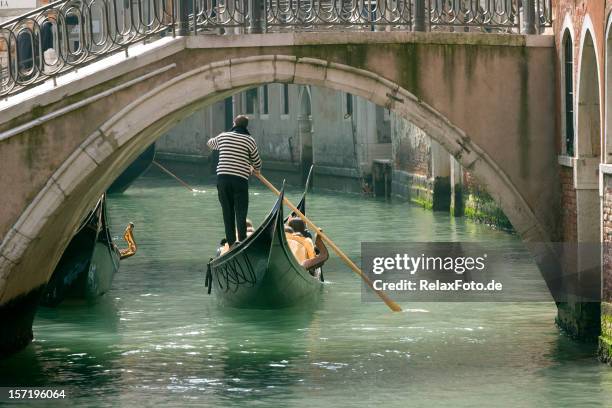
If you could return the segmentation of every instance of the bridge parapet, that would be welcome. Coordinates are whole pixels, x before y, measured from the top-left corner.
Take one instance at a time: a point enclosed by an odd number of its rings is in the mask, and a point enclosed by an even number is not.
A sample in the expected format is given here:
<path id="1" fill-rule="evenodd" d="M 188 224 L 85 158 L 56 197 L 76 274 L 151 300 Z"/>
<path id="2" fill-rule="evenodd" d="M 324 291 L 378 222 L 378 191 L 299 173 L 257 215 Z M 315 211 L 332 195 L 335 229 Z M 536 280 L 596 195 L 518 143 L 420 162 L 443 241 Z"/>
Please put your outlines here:
<path id="1" fill-rule="evenodd" d="M 469 0 L 271 0 L 175 0 L 171 2 L 156 0 L 132 0 L 124 3 L 114 0 L 60 0 L 11 20 L 0 25 L 0 96 L 8 97 L 33 87 L 43 82 L 121 51 L 128 53 L 128 47 L 136 43 L 169 35 L 234 34 L 298 31 L 401 31 L 452 30 L 533 34 L 552 24 L 550 0 Z"/>
<path id="2" fill-rule="evenodd" d="M 174 10 L 169 3 L 152 0 L 129 1 L 128 7 L 123 7 L 124 3 L 113 0 L 60 0 L 0 24 L 0 95 L 7 97 L 30 88 L 46 80 L 76 69 L 123 50 L 127 51 L 127 47 L 154 36 L 158 37 L 165 32 L 175 33 L 176 22 Z"/>

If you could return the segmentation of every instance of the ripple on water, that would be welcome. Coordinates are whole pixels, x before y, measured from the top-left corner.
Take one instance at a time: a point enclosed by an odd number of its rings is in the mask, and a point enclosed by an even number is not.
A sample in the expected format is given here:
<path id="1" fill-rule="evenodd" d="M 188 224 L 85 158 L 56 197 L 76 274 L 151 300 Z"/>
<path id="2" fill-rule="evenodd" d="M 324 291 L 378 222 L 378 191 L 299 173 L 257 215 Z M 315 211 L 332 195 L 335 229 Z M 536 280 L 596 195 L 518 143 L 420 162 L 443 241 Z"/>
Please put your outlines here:
<path id="1" fill-rule="evenodd" d="M 415 406 L 488 406 L 493 400 L 497 406 L 549 406 L 561 397 L 575 406 L 605 406 L 612 398 L 612 373 L 595 362 L 592 350 L 565 339 L 554 326 L 555 304 L 453 304 L 405 302 L 404 313 L 392 314 L 382 304 L 362 302 L 360 281 L 334 256 L 325 267 L 326 284 L 318 306 L 308 313 L 236 310 L 217 306 L 214 296 L 208 296 L 203 285 L 205 265 L 224 231 L 215 186 L 186 177 L 202 193 L 189 194 L 169 180 L 147 176 L 138 180 L 125 194 L 108 198 L 113 234 L 119 236 L 128 220 L 136 224 L 137 255 L 122 262 L 106 300 L 96 307 L 60 307 L 54 312 L 39 312 L 34 327 L 36 341 L 22 353 L 0 362 L 0 378 L 4 384 L 55 384 L 84 390 L 74 402 L 86 406 L 170 405 L 168 395 L 179 406 L 182 398 L 199 399 L 208 406 L 259 406 L 289 407 L 370 406 L 384 396 L 385 408 L 405 407 L 407 402 Z M 402 202 L 388 202 L 354 196 L 315 192 L 309 195 L 308 213 L 351 258 L 359 260 L 361 241 L 409 240 L 416 241 L 481 241 L 512 253 L 508 266 L 525 274 L 540 275 L 516 237 L 461 220 L 412 207 Z M 263 220 L 275 199 L 271 193 L 253 183 L 248 216 L 257 224 Z M 302 189 L 287 190 L 291 200 L 299 198 Z"/>

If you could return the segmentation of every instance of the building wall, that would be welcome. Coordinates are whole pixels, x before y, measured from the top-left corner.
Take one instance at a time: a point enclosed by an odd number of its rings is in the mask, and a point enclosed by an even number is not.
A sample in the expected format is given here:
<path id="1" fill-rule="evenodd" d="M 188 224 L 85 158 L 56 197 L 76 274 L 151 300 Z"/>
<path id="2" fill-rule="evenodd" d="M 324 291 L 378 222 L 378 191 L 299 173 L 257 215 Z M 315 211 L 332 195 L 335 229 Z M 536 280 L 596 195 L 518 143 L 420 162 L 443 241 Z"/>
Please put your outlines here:
<path id="1" fill-rule="evenodd" d="M 21 5 L 30 3 L 28 0 L 25 4 L 23 0 L 11 0 L 11 7 L 5 7 L 0 5 L 0 23 L 10 20 L 15 17 L 19 16 L 26 13 L 32 9 L 31 7 L 21 7 Z M 4 41 L 0 43 L 0 70 L 6 69 L 8 63 L 6 49 L 7 45 Z M 48 4 L 51 0 L 35 0 L 36 7 L 40 7 Z M 15 5 L 19 5 L 19 8 L 13 6 Z"/>
<path id="2" fill-rule="evenodd" d="M 573 176 L 573 172 L 571 168 L 567 167 L 562 167 L 560 170 L 560 176 L 562 199 L 563 204 L 562 213 L 562 218 L 561 222 L 562 226 L 562 241 L 567 242 L 577 242 L 576 207 L 576 191 L 574 187 Z"/>
<path id="3" fill-rule="evenodd" d="M 272 171 L 299 172 L 301 168 L 302 149 L 306 135 L 300 134 L 300 121 L 310 121 L 312 153 L 318 187 L 359 193 L 370 176 L 373 159 L 391 159 L 391 128 L 389 114 L 384 109 L 358 97 L 324 88 L 288 85 L 288 113 L 284 113 L 284 84 L 269 84 L 267 88 L 267 114 L 264 108 L 265 91 L 263 86 L 233 96 L 231 116 L 240 113 L 249 115 L 249 129 L 257 143 L 265 168 Z M 159 139 L 157 146 L 160 156 L 167 159 L 205 161 L 209 154 L 205 141 L 226 129 L 226 103 L 220 102 L 214 105 L 204 108 L 184 120 Z"/>
<path id="4" fill-rule="evenodd" d="M 183 155 L 185 160 L 190 156 L 207 158 L 210 152 L 206 146 L 207 140 L 223 131 L 224 127 L 224 102 L 219 102 L 208 108 L 200 110 L 185 119 L 178 125 L 174 127 L 166 134 L 161 137 L 156 143 L 158 151 L 180 158 Z"/>
<path id="5" fill-rule="evenodd" d="M 37 7 L 41 7 L 49 3 L 51 0 L 37 0 L 33 1 L 17 0 L 10 0 L 11 7 L 0 6 L 0 23 L 9 20 L 14 17 L 18 16 L 27 12 L 33 8 L 27 6 L 31 3 L 35 3 Z M 12 7 L 17 4 L 20 7 Z M 23 5 L 27 5 L 24 8 Z"/>
<path id="6" fill-rule="evenodd" d="M 603 178 L 602 222 L 603 241 L 602 268 L 602 294 L 601 315 L 601 334 L 599 338 L 599 348 L 598 353 L 602 361 L 612 365 L 612 177 L 606 174 Z"/>
<path id="7" fill-rule="evenodd" d="M 282 102 L 283 84 L 270 84 L 268 88 L 268 114 L 263 114 L 263 87 L 256 88 L 257 94 L 253 112 L 248 112 L 246 108 L 246 97 L 244 93 L 235 97 L 236 101 L 235 113 L 246 113 L 250 119 L 249 128 L 251 133 L 256 140 L 263 160 L 268 162 L 272 161 L 290 163 L 296 166 L 299 160 L 299 141 L 298 128 L 300 87 L 295 85 L 289 85 L 289 114 L 282 114 Z"/>
<path id="8" fill-rule="evenodd" d="M 392 153 L 394 165 L 392 179 L 392 194 L 405 198 L 425 207 L 431 207 L 433 198 L 433 177 L 431 155 L 432 141 L 424 132 L 412 124 L 392 114 L 391 126 L 392 134 Z"/>
<path id="9" fill-rule="evenodd" d="M 579 299 L 559 304 L 558 324 L 569 333 L 577 337 L 587 338 L 596 336 L 601 328 L 600 343 L 600 356 L 603 361 L 611 361 L 612 321 L 611 294 L 607 288 L 612 275 L 611 253 L 605 244 L 611 240 L 608 234 L 611 228 L 612 202 L 610 194 L 610 175 L 603 163 L 610 162 L 612 158 L 606 146 L 606 94 L 607 82 L 605 73 L 606 59 L 611 50 L 606 50 L 606 29 L 612 1 L 560 0 L 553 3 L 553 31 L 555 36 L 558 58 L 557 74 L 558 92 L 558 107 L 557 112 L 559 155 L 559 179 L 561 190 L 562 213 L 559 239 L 565 242 L 603 242 L 601 271 L 603 285 L 601 311 L 598 304 L 581 303 Z M 565 134 L 568 124 L 566 118 L 565 66 L 564 37 L 566 30 L 571 34 L 573 71 L 570 78 L 574 92 L 570 102 L 574 109 L 573 120 L 575 132 L 573 153 L 569 156 L 565 145 Z M 587 30 L 592 37 L 595 60 L 593 77 L 599 82 L 592 84 L 593 79 L 586 79 L 589 68 L 587 61 L 589 50 L 584 44 Z M 597 119 L 600 129 L 596 136 L 595 151 L 585 153 L 582 147 L 591 132 L 597 132 Z M 590 84 L 598 91 L 598 96 L 589 101 L 584 100 Z M 570 269 L 580 266 L 569 264 Z"/>
<path id="10" fill-rule="evenodd" d="M 512 226 L 498 204 L 490 197 L 485 188 L 446 151 L 426 134 L 412 124 L 392 114 L 391 127 L 393 146 L 392 153 L 393 159 L 392 194 L 406 198 L 419 205 L 441 211 L 448 211 L 457 216 L 465 215 L 477 221 L 486 223 L 494 227 L 512 230 Z M 450 170 L 454 167 L 454 173 Z"/>

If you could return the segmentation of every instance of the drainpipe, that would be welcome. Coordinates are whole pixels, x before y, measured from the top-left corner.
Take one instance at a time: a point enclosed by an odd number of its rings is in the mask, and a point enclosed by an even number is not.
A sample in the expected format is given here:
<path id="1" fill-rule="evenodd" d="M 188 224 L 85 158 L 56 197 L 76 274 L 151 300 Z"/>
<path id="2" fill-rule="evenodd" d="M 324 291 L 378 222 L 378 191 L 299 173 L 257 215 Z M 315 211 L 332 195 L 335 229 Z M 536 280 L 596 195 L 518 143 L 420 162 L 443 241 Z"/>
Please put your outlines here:
<path id="1" fill-rule="evenodd" d="M 523 11 L 524 15 L 523 17 L 525 21 L 525 33 L 531 35 L 537 33 L 535 19 L 535 6 L 536 0 L 524 0 L 524 6 Z"/>
<path id="2" fill-rule="evenodd" d="M 425 0 L 414 0 L 414 6 L 415 10 L 414 12 L 413 31 L 421 31 L 419 32 L 425 31 Z"/>

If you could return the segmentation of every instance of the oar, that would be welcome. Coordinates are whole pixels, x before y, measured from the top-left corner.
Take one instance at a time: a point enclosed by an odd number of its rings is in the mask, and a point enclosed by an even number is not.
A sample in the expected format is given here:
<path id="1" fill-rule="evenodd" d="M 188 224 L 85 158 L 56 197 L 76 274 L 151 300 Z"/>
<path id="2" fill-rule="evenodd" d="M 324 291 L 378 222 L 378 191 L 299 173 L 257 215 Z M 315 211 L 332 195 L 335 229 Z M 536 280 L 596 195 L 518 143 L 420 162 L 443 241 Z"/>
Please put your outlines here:
<path id="1" fill-rule="evenodd" d="M 152 163 L 156 165 L 158 167 L 163 171 L 172 177 L 176 180 L 191 192 L 196 192 L 196 190 L 194 189 L 188 184 L 175 175 L 169 170 L 167 169 L 159 163 L 153 159 Z"/>
<path id="2" fill-rule="evenodd" d="M 379 296 L 392 311 L 402 311 L 401 307 L 383 292 L 375 289 L 372 282 L 350 258 L 325 234 L 295 206 L 285 197 L 282 201 L 309 226 L 312 230 L 317 232 L 328 246 L 332 248 L 337 255 L 357 274 L 361 277 L 366 284 Z M 261 173 L 255 172 L 253 174 L 265 185 L 279 197 L 280 193 Z"/>

